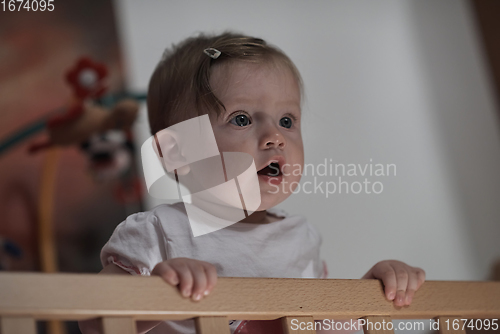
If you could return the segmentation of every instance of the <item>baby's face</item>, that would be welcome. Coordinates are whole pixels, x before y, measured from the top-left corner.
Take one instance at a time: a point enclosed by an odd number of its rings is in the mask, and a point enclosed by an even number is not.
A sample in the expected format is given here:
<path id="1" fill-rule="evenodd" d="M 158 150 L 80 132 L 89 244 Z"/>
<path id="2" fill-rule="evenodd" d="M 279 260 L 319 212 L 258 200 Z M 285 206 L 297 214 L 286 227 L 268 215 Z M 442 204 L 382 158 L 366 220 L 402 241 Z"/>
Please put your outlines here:
<path id="1" fill-rule="evenodd" d="M 279 68 L 272 65 L 236 62 L 214 68 L 210 80 L 210 84 L 215 94 L 225 106 L 226 110 L 218 118 L 212 114 L 210 118 L 217 143 L 220 152 L 241 152 L 248 153 L 253 157 L 258 174 L 258 178 L 261 191 L 261 204 L 258 211 L 269 209 L 286 199 L 297 186 L 300 180 L 304 159 L 303 145 L 300 126 L 301 112 L 300 90 L 297 81 L 289 69 Z M 272 162 L 277 162 L 279 166 L 273 164 L 266 168 Z"/>

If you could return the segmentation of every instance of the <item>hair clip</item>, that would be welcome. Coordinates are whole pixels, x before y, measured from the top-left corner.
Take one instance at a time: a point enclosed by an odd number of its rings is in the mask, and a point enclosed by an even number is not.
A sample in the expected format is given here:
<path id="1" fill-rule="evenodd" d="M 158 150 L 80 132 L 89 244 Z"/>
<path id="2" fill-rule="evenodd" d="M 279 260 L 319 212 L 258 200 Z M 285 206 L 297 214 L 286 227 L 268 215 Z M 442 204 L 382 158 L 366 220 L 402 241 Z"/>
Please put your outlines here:
<path id="1" fill-rule="evenodd" d="M 218 50 L 214 48 L 208 48 L 203 50 L 204 53 L 213 59 L 217 59 L 221 54 L 222 53 Z"/>

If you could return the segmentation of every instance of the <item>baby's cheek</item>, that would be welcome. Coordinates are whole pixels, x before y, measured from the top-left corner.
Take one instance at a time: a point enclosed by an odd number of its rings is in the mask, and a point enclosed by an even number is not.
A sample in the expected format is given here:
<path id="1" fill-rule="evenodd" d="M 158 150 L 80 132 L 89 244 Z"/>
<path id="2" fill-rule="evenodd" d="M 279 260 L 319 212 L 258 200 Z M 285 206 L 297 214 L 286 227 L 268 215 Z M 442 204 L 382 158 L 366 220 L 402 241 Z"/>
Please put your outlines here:
<path id="1" fill-rule="evenodd" d="M 290 176 L 290 180 L 288 182 L 290 186 L 290 191 L 292 192 L 296 190 L 299 185 L 300 179 L 301 179 L 301 175 L 300 174 L 298 175 L 291 174 Z M 298 173 L 298 171 L 295 171 L 295 173 Z"/>

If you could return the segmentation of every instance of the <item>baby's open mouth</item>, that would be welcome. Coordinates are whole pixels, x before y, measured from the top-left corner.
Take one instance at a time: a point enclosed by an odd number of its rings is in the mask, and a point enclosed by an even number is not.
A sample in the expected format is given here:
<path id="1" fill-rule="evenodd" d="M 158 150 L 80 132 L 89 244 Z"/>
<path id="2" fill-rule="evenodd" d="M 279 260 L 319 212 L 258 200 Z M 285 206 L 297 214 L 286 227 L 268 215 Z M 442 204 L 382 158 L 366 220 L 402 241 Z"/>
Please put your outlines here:
<path id="1" fill-rule="evenodd" d="M 272 162 L 267 166 L 257 172 L 257 174 L 262 175 L 264 175 L 272 177 L 276 177 L 282 174 L 280 168 L 279 164 L 276 162 Z"/>

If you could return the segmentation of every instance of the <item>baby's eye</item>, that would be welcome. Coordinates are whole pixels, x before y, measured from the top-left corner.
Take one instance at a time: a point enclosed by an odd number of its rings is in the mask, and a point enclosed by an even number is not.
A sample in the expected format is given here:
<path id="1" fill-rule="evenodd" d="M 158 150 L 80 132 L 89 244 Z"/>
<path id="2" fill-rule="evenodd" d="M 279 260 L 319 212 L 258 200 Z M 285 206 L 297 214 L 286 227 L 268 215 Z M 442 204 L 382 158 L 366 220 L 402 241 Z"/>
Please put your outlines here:
<path id="1" fill-rule="evenodd" d="M 248 117 L 249 116 L 243 115 L 245 114 L 241 114 L 236 116 L 231 119 L 230 123 L 238 126 L 243 127 L 248 125 L 252 123 L 250 121 Z"/>
<path id="2" fill-rule="evenodd" d="M 280 126 L 287 128 L 291 128 L 292 124 L 292 119 L 289 117 L 284 117 L 280 119 Z"/>

